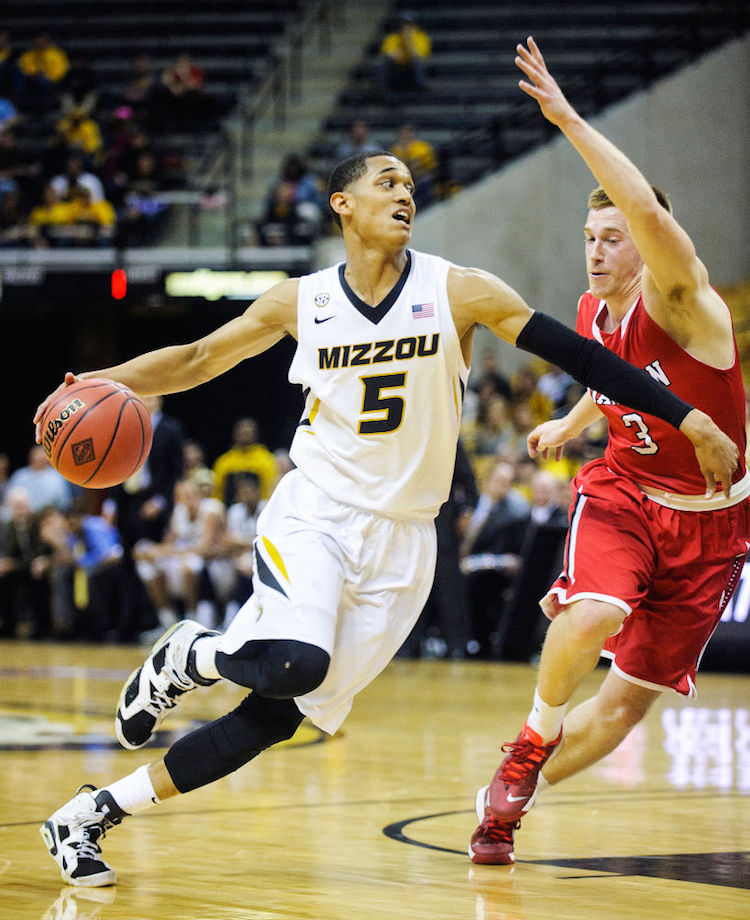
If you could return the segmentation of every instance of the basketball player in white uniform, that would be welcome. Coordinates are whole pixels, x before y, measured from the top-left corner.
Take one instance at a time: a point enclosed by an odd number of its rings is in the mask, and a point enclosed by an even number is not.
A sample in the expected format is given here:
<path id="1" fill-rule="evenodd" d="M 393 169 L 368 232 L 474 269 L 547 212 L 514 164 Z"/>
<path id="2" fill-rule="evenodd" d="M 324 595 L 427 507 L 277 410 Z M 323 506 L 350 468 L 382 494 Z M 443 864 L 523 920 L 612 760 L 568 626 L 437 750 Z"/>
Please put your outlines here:
<path id="1" fill-rule="evenodd" d="M 529 308 L 517 293 L 493 275 L 407 249 L 415 212 L 413 180 L 406 166 L 390 154 L 367 154 L 339 163 L 329 181 L 330 205 L 343 230 L 346 263 L 276 285 L 239 316 L 197 342 L 157 350 L 91 375 L 119 380 L 142 395 L 174 393 L 198 385 L 272 346 L 288 333 L 298 342 L 289 377 L 304 388 L 307 403 L 290 451 L 297 468 L 282 479 L 258 520 L 253 594 L 223 635 L 207 631 L 191 620 L 178 623 L 154 647 L 146 662 L 125 683 L 118 707 L 115 730 L 124 747 L 140 748 L 185 692 L 223 678 L 253 690 L 235 710 L 177 741 L 163 758 L 103 788 L 81 791 L 42 825 L 41 833 L 66 882 L 89 887 L 114 883 L 114 872 L 101 857 L 100 840 L 110 827 L 168 797 L 208 784 L 243 765 L 265 748 L 292 735 L 305 715 L 327 732 L 334 732 L 349 712 L 353 696 L 384 668 L 418 619 L 432 582 L 436 548 L 433 520 L 449 491 L 474 328 L 478 324 L 566 369 L 590 387 L 666 419 L 690 438 L 709 488 L 729 484 L 737 460 L 736 447 L 707 416 L 675 398 L 665 388 L 603 348 Z M 61 387 L 78 379 L 69 373 Z"/>

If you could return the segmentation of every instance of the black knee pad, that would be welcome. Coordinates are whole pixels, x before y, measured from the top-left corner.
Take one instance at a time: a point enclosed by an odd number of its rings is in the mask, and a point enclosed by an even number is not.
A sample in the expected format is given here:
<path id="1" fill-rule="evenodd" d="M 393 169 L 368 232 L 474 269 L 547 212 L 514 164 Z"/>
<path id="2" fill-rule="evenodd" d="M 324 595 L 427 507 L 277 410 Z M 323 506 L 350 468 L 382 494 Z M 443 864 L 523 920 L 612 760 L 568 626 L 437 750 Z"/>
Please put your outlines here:
<path id="1" fill-rule="evenodd" d="M 330 662 L 330 655 L 318 646 L 295 640 L 269 639 L 248 641 L 238 650 L 230 655 L 220 651 L 216 653 L 215 661 L 219 673 L 230 681 L 253 689 L 262 695 L 270 698 L 281 699 L 304 695 L 319 686 L 325 678 Z"/>
<path id="2" fill-rule="evenodd" d="M 254 692 L 244 699 L 235 710 L 179 739 L 168 751 L 163 761 L 176 788 L 183 793 L 210 783 L 236 770 L 269 746 L 292 737 L 304 717 L 291 699 L 278 700 L 265 698 Z"/>

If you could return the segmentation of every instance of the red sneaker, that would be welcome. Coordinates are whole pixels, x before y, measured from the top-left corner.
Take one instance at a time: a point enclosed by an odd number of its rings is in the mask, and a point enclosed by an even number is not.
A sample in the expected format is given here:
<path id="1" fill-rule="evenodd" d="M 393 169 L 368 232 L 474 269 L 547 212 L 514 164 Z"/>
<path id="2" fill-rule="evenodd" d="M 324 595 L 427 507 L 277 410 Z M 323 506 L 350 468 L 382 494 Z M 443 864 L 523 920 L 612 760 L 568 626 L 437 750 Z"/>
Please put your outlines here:
<path id="1" fill-rule="evenodd" d="M 497 818 L 505 822 L 518 821 L 532 806 L 536 797 L 538 777 L 541 768 L 561 741 L 562 729 L 557 738 L 545 745 L 539 734 L 525 724 L 523 730 L 514 742 L 504 744 L 501 750 L 508 753 L 496 772 L 488 788 L 486 799 L 487 809 Z"/>
<path id="2" fill-rule="evenodd" d="M 469 847 L 469 855 L 473 863 L 491 865 L 512 865 L 515 860 L 514 851 L 514 832 L 520 825 L 520 821 L 508 822 L 496 818 L 485 804 L 487 796 L 488 787 L 483 787 L 478 791 L 476 801 L 477 817 L 481 822 L 472 835 Z"/>

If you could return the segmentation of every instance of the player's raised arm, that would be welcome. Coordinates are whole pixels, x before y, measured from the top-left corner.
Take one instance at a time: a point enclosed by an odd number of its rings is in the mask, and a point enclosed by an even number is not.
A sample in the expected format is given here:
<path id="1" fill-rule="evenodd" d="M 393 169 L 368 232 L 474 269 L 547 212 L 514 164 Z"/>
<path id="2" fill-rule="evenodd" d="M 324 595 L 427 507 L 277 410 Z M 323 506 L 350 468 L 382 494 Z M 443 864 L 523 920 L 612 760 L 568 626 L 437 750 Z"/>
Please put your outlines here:
<path id="1" fill-rule="evenodd" d="M 140 395 L 163 395 L 187 390 L 213 379 L 247 358 L 259 354 L 272 346 L 287 334 L 296 336 L 296 310 L 297 280 L 292 278 L 277 285 L 262 295 L 239 316 L 229 321 L 201 339 L 186 344 L 169 346 L 145 353 L 116 366 L 75 375 L 69 372 L 61 385 L 40 404 L 33 419 L 39 440 L 39 423 L 50 400 L 66 386 L 80 379 L 99 377 L 115 380 L 126 385 Z"/>
<path id="2" fill-rule="evenodd" d="M 709 492 L 721 487 L 728 496 L 733 474 L 738 462 L 738 448 L 706 414 L 684 402 L 644 371 L 631 365 L 597 342 L 585 338 L 551 317 L 531 310 L 518 293 L 492 274 L 475 269 L 452 267 L 448 277 L 448 293 L 459 337 L 464 341 L 477 323 L 484 325 L 499 337 L 560 367 L 586 386 L 634 409 L 658 416 L 682 432 L 692 443 Z"/>
<path id="3" fill-rule="evenodd" d="M 612 202 L 625 216 L 632 239 L 646 267 L 644 274 L 644 298 L 647 310 L 685 347 L 690 347 L 692 337 L 706 338 L 707 333 L 729 336 L 730 317 L 718 297 L 710 290 L 707 271 L 697 256 L 693 242 L 671 213 L 671 209 L 659 202 L 652 186 L 638 168 L 623 152 L 579 115 L 567 99 L 546 65 L 540 49 L 530 36 L 526 45 L 518 44 L 515 63 L 528 79 L 519 81 L 520 88 L 537 101 L 544 117 L 561 131 L 580 155 Z M 648 297 L 650 287 L 657 296 Z"/>

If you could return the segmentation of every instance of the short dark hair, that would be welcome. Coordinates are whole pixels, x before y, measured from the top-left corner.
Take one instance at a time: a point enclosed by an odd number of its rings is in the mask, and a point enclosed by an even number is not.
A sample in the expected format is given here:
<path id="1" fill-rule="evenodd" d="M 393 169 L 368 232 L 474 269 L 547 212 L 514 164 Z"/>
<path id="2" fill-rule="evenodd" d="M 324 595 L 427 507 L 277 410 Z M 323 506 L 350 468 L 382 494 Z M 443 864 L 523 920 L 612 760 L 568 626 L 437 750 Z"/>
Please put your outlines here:
<path id="1" fill-rule="evenodd" d="M 330 173 L 327 189 L 329 205 L 331 196 L 337 192 L 341 192 L 367 172 L 367 159 L 378 156 L 394 156 L 388 150 L 376 150 L 354 155 L 338 163 Z M 341 224 L 340 216 L 333 211 L 335 221 L 340 228 Z"/>
<path id="2" fill-rule="evenodd" d="M 600 185 L 590 193 L 588 200 L 588 208 L 592 211 L 615 206 L 604 189 Z M 653 185 L 651 187 L 658 202 L 661 206 L 671 214 L 672 212 L 672 206 L 667 194 L 657 187 Z"/>

